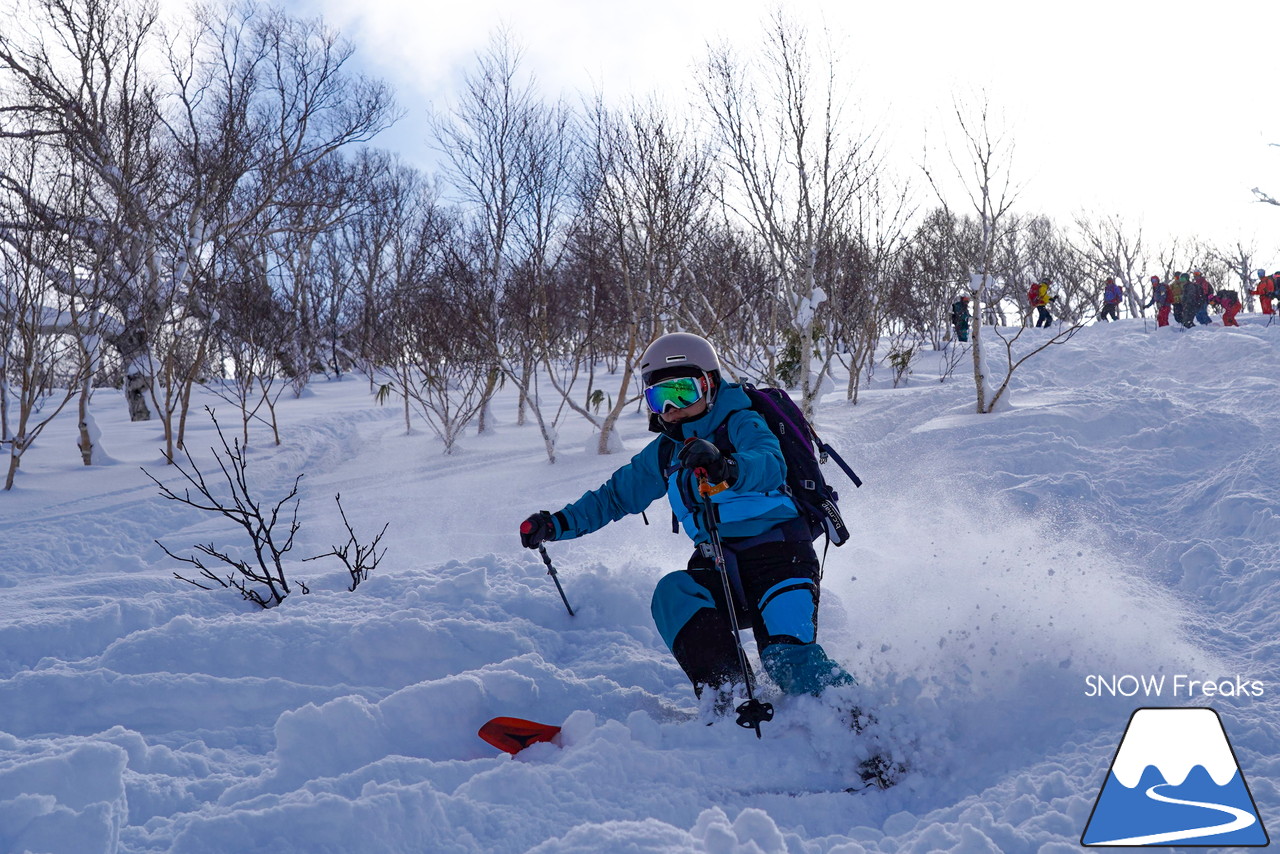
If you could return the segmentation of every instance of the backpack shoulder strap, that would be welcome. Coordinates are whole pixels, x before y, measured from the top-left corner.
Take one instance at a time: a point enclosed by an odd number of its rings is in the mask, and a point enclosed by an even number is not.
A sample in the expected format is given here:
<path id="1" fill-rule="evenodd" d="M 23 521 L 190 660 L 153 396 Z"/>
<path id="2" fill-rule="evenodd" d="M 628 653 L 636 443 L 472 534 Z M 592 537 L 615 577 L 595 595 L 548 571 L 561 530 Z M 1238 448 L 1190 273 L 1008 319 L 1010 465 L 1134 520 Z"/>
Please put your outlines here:
<path id="1" fill-rule="evenodd" d="M 664 434 L 660 439 L 657 451 L 658 455 L 658 469 L 665 479 L 669 477 L 669 470 L 675 452 L 676 446 L 675 440 Z M 666 439 L 666 441 L 661 441 L 661 439 Z"/>

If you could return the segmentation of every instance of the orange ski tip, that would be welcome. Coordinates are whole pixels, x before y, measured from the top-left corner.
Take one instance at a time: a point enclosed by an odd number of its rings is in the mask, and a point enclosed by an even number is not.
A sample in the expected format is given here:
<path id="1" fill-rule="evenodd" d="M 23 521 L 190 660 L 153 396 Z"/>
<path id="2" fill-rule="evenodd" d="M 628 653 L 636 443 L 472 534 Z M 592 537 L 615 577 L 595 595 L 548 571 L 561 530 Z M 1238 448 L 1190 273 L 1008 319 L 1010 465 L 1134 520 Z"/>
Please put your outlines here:
<path id="1" fill-rule="evenodd" d="M 514 755 L 534 743 L 552 741 L 561 731 L 560 727 L 512 717 L 496 717 L 485 723 L 478 731 L 478 736 L 494 747 Z"/>

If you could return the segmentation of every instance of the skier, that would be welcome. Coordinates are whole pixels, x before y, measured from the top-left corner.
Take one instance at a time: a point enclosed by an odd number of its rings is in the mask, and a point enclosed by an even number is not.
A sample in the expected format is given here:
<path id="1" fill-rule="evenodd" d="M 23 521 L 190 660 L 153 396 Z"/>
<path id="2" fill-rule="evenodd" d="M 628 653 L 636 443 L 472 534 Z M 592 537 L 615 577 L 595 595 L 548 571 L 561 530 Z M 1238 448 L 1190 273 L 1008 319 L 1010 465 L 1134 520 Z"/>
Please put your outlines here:
<path id="1" fill-rule="evenodd" d="M 1172 287 L 1174 302 L 1174 312 L 1175 320 L 1185 328 L 1191 328 L 1194 324 L 1194 317 L 1197 307 L 1195 292 L 1195 288 L 1188 273 L 1178 273 Z"/>
<path id="2" fill-rule="evenodd" d="M 951 306 L 951 319 L 958 341 L 967 342 L 969 338 L 970 319 L 971 317 L 969 307 L 970 297 L 964 294 Z"/>
<path id="3" fill-rule="evenodd" d="M 1196 271 L 1193 275 L 1192 286 L 1195 297 L 1196 310 L 1194 316 L 1195 321 L 1203 325 L 1210 325 L 1212 322 L 1209 316 L 1208 311 L 1210 300 L 1214 294 L 1214 290 L 1201 271 Z"/>
<path id="4" fill-rule="evenodd" d="M 1270 315 L 1274 314 L 1273 301 L 1276 297 L 1276 283 L 1280 278 L 1280 270 L 1272 276 L 1267 276 L 1264 269 L 1256 270 L 1259 281 L 1250 293 L 1259 297 L 1263 315 Z"/>
<path id="5" fill-rule="evenodd" d="M 643 353 L 639 366 L 653 431 L 661 433 L 599 487 L 556 512 L 534 512 L 521 527 L 521 543 L 528 548 L 583 536 L 629 514 L 638 514 L 664 493 L 695 547 L 686 569 L 670 572 L 657 582 L 650 608 L 660 634 L 711 715 L 722 715 L 733 706 L 733 685 L 745 676 L 724 595 L 724 584 L 714 560 L 697 478 L 700 469 L 717 492 L 712 496 L 741 628 L 752 628 L 764 670 L 784 693 L 820 695 L 827 687 L 854 684 L 853 678 L 817 643 L 817 614 L 821 568 L 812 544 L 812 532 L 785 491 L 785 465 L 778 439 L 755 410 L 742 386 L 723 379 L 715 348 L 699 335 L 672 332 L 655 339 Z M 721 423 L 727 423 L 732 449 L 720 449 L 712 441 Z M 660 469 L 662 443 L 675 443 L 666 472 Z"/>
<path id="6" fill-rule="evenodd" d="M 1049 295 L 1049 289 L 1052 283 L 1050 277 L 1044 276 L 1039 283 L 1032 285 L 1028 292 L 1029 303 L 1037 309 L 1038 314 L 1036 328 L 1047 328 L 1052 326 L 1053 319 L 1048 309 L 1048 305 L 1057 299 L 1056 295 Z"/>
<path id="7" fill-rule="evenodd" d="M 1222 309 L 1224 314 L 1223 321 L 1223 326 L 1240 326 L 1235 318 L 1242 306 L 1235 290 L 1222 289 L 1217 291 L 1215 295 L 1210 298 L 1210 303 Z"/>
<path id="8" fill-rule="evenodd" d="M 1151 275 L 1152 296 L 1151 301 L 1143 305 L 1143 309 L 1153 306 L 1157 307 L 1157 327 L 1169 326 L 1169 316 L 1172 303 L 1169 285 L 1161 282 L 1159 275 Z"/>
<path id="9" fill-rule="evenodd" d="M 1175 272 L 1169 282 L 1169 291 L 1174 321 L 1181 326 L 1183 322 L 1183 297 L 1184 283 L 1183 274 L 1179 272 Z"/>
<path id="10" fill-rule="evenodd" d="M 1115 278 L 1109 277 L 1105 281 L 1104 300 L 1104 307 L 1098 318 L 1103 321 L 1119 319 L 1118 308 L 1123 296 L 1123 287 L 1115 282 Z"/>

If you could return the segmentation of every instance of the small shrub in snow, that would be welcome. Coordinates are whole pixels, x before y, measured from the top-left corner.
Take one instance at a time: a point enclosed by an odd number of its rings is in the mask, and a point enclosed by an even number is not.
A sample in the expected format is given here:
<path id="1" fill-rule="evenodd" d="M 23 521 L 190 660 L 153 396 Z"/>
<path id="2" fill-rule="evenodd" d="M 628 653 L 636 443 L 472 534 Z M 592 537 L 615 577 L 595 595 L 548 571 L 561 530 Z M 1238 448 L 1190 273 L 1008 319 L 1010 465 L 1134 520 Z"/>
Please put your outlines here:
<path id="1" fill-rule="evenodd" d="M 287 495 L 268 509 L 252 495 L 246 473 L 247 465 L 246 450 L 237 439 L 229 446 L 212 410 L 205 407 L 215 426 L 222 450 L 213 449 L 215 458 L 229 491 L 225 497 L 215 496 L 213 489 L 184 446 L 187 465 L 171 460 L 174 467 L 190 485 L 179 495 L 143 468 L 143 472 L 158 486 L 163 497 L 202 510 L 223 515 L 243 527 L 251 542 L 254 559 L 251 563 L 217 549 L 212 542 L 193 547 L 199 552 L 235 570 L 224 577 L 210 569 L 199 556 L 179 557 L 156 539 L 157 544 L 173 559 L 189 564 L 200 570 L 200 577 L 223 587 L 235 589 L 246 599 L 265 609 L 279 604 L 291 592 L 283 564 L 283 556 L 292 548 L 297 529 L 297 487 L 303 475 L 298 475 Z M 282 535 L 278 527 L 282 511 L 291 500 L 293 504 L 287 535 Z M 199 581 L 174 572 L 175 577 L 204 589 L 212 589 Z M 305 584 L 298 583 L 303 593 L 309 592 Z"/>
<path id="2" fill-rule="evenodd" d="M 155 541 L 169 557 L 199 569 L 199 578 L 189 578 L 175 571 L 176 578 L 206 590 L 215 589 L 200 580 L 238 591 L 243 598 L 265 609 L 280 604 L 291 591 L 284 567 L 284 555 L 292 549 L 294 538 L 299 529 L 297 492 L 302 473 L 296 477 L 288 494 L 268 508 L 253 496 L 246 473 L 247 465 L 246 451 L 237 438 L 229 445 L 212 410 L 206 407 L 216 429 L 222 450 L 212 449 L 227 488 L 225 496 L 218 496 L 184 447 L 186 467 L 174 460 L 173 465 L 190 486 L 180 495 L 144 469 L 144 473 L 159 487 L 163 497 L 199 509 L 225 516 L 243 527 L 250 541 L 253 561 L 237 558 L 210 543 L 193 546 L 197 552 L 231 568 L 232 572 L 224 575 L 214 571 L 197 555 L 183 557 L 176 555 L 162 543 Z M 352 592 L 377 565 L 385 551 L 376 552 L 387 526 L 366 546 L 360 544 L 340 502 L 340 495 L 335 497 L 349 536 L 348 542 L 307 560 L 337 556 L 349 570 Z M 281 533 L 282 510 L 289 518 L 287 533 Z M 305 583 L 297 582 L 297 587 L 305 594 L 310 592 Z"/>

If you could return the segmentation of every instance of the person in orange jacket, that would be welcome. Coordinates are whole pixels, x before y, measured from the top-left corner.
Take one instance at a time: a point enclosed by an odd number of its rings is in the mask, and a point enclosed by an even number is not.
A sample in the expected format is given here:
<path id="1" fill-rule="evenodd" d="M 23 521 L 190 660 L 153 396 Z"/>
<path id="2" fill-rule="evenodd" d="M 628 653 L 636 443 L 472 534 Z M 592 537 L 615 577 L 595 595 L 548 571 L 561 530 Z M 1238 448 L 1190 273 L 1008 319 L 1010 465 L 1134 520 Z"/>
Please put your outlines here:
<path id="1" fill-rule="evenodd" d="M 1273 301 L 1276 297 L 1276 281 L 1280 276 L 1280 271 L 1272 276 L 1267 276 L 1264 269 L 1256 271 L 1260 281 L 1250 293 L 1260 298 L 1262 314 L 1269 315 L 1274 314 Z"/>

